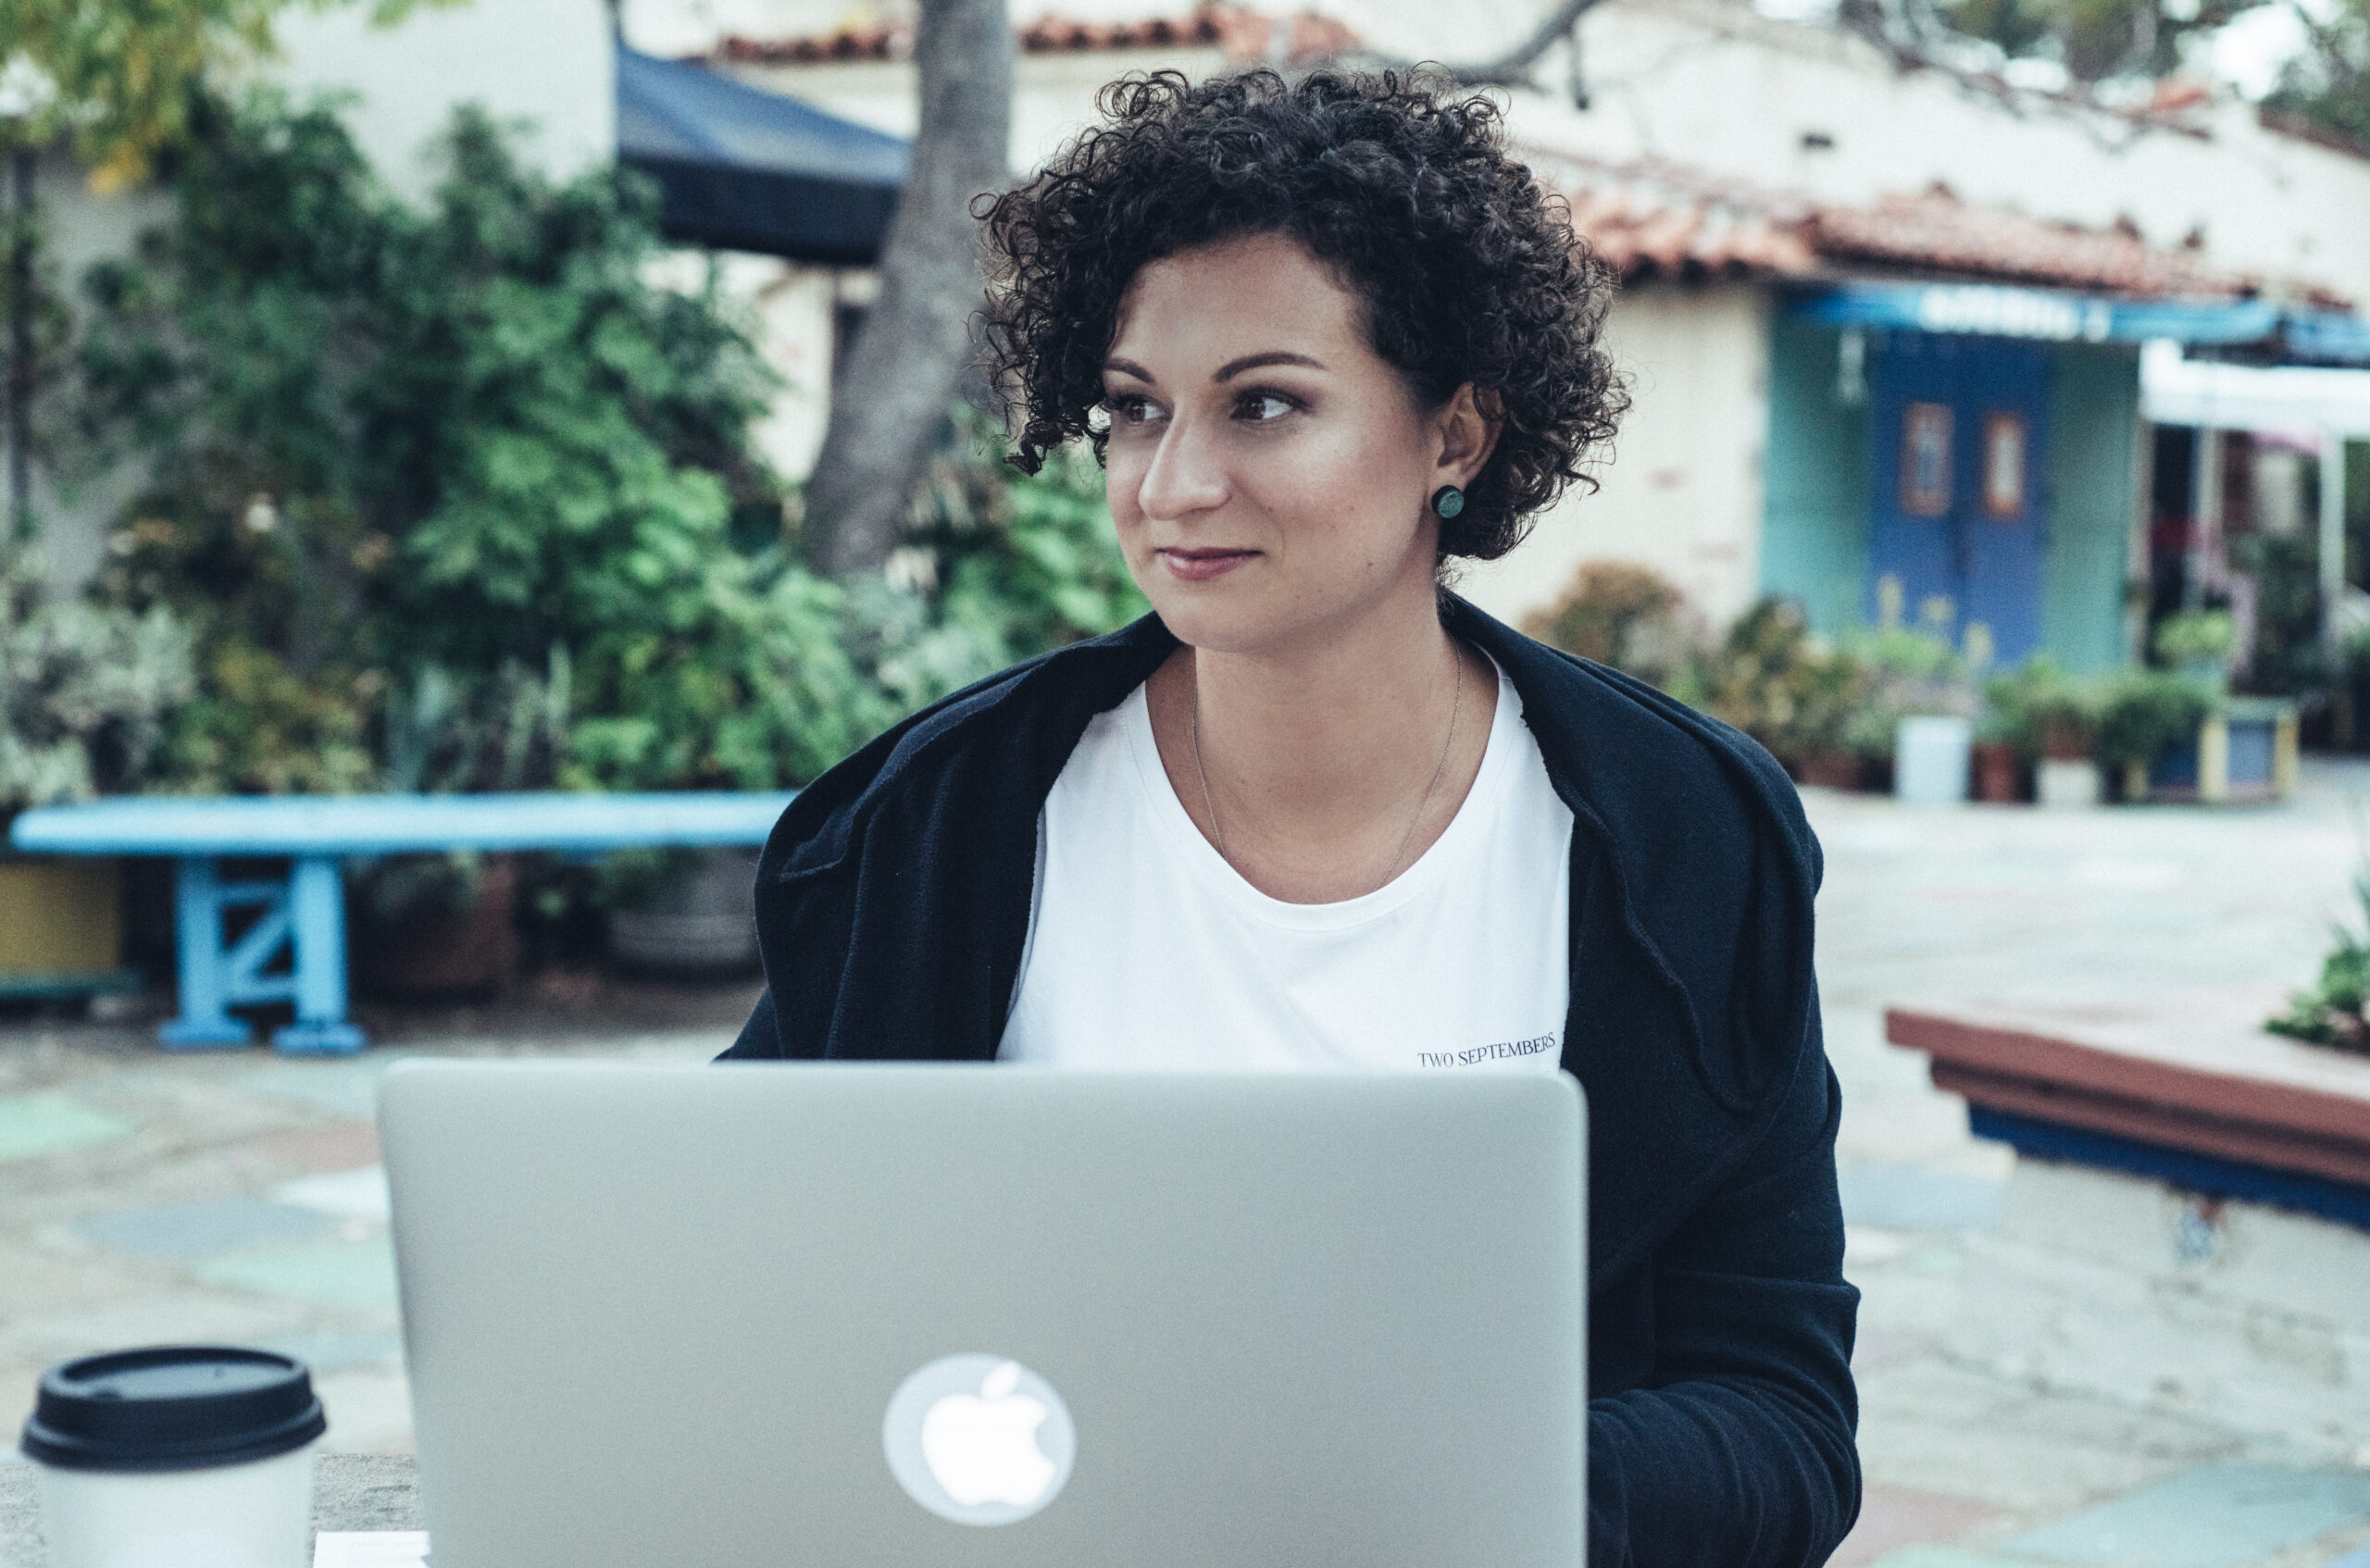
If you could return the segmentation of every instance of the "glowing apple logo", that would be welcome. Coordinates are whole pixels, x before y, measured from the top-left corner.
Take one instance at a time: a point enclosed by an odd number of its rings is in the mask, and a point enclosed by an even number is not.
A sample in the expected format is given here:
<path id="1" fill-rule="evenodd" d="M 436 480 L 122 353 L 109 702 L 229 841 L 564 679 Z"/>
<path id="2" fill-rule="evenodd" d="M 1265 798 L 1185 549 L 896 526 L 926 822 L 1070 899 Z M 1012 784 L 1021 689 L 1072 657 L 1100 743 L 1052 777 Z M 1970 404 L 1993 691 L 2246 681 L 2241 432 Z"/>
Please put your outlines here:
<path id="1" fill-rule="evenodd" d="M 1017 1363 L 1004 1362 L 987 1374 L 977 1395 L 952 1393 L 934 1401 L 923 1418 L 920 1437 L 923 1457 L 933 1477 L 955 1502 L 967 1508 L 992 1502 L 1026 1508 L 1040 1501 L 1058 1469 L 1038 1446 L 1035 1434 L 1051 1412 L 1046 1404 L 1017 1390 L 1022 1369 Z"/>
<path id="2" fill-rule="evenodd" d="M 1051 1385 L 1018 1363 L 1004 1357 L 970 1353 L 943 1357 L 922 1367 L 902 1384 L 889 1403 L 882 1430 L 891 1472 L 914 1501 L 943 1518 L 965 1524 L 995 1525 L 1024 1520 L 1053 1501 L 1068 1479 L 1075 1455 L 1075 1432 L 1067 1410 Z"/>

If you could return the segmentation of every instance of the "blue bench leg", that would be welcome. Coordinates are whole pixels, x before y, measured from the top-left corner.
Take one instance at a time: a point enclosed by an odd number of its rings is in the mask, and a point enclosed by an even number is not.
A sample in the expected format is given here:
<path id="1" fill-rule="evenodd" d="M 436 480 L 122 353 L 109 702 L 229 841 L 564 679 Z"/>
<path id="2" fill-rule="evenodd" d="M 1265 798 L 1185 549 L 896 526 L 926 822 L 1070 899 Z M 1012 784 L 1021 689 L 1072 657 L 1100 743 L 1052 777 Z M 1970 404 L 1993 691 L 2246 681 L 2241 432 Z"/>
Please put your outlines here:
<path id="1" fill-rule="evenodd" d="M 180 1015 L 159 1027 L 158 1041 L 168 1051 L 195 1051 L 242 1048 L 253 1042 L 252 1029 L 226 1011 L 231 983 L 222 940 L 224 907 L 217 861 L 209 857 L 188 857 L 179 860 L 176 870 L 176 937 Z"/>
<path id="2" fill-rule="evenodd" d="M 341 863 L 332 857 L 316 856 L 297 859 L 292 873 L 290 893 L 296 1021 L 274 1032 L 272 1045 L 281 1054 L 347 1055 L 360 1052 L 368 1042 L 364 1031 L 346 1020 L 347 989 Z"/>

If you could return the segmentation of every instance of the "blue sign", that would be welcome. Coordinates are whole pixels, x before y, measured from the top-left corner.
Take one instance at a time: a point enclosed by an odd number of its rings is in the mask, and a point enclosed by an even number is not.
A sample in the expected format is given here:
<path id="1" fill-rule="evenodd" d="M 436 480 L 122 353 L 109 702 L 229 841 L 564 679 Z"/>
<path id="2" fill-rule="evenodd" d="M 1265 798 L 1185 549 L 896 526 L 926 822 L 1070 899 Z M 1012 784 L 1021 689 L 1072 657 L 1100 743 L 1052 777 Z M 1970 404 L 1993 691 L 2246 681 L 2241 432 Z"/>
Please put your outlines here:
<path id="1" fill-rule="evenodd" d="M 2302 319 L 2266 301 L 2134 301 L 2047 290 L 1981 284 L 1928 284 L 1846 282 L 1801 294 L 1788 307 L 1789 316 L 1830 326 L 1852 326 L 2066 342 L 2132 342 L 2168 338 L 2187 343 L 2231 344 L 2271 341 L 2287 323 Z M 2342 323 L 2361 340 L 2363 353 L 2370 355 L 2370 329 L 2350 316 L 2323 312 L 2311 319 Z M 2336 328 L 2317 329 L 2334 339 Z"/>
<path id="2" fill-rule="evenodd" d="M 2283 335 L 2290 356 L 2306 361 L 2343 364 L 2370 364 L 2370 324 L 2349 313 L 2326 311 L 2289 312 L 2283 325 Z"/>

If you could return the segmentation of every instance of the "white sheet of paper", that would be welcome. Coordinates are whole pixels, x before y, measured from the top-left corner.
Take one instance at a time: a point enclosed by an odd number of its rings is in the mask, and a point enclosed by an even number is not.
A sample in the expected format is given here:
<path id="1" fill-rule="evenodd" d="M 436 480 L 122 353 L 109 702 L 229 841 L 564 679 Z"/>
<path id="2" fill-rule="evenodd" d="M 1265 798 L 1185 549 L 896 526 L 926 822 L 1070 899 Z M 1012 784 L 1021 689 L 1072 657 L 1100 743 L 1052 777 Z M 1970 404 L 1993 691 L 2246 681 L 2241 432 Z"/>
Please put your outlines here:
<path id="1" fill-rule="evenodd" d="M 312 1568 L 424 1568 L 429 1547 L 429 1536 L 424 1532 L 318 1532 Z"/>

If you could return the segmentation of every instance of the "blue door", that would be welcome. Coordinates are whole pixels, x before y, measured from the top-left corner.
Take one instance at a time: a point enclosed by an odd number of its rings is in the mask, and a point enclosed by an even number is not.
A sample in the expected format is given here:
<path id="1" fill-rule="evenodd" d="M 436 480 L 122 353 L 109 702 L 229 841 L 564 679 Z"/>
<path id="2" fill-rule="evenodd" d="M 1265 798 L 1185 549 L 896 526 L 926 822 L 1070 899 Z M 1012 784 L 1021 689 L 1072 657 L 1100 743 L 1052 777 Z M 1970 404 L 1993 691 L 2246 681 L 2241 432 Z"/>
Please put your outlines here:
<path id="1" fill-rule="evenodd" d="M 1866 615 L 1875 625 L 1909 625 L 1946 638 L 1977 664 L 2019 663 L 2039 648 L 2041 628 L 2042 564 L 2048 501 L 2044 487 L 2049 355 L 2045 346 L 2011 340 L 1902 332 L 1891 335 L 1877 358 L 1871 396 L 1872 473 L 1876 491 Z"/>

